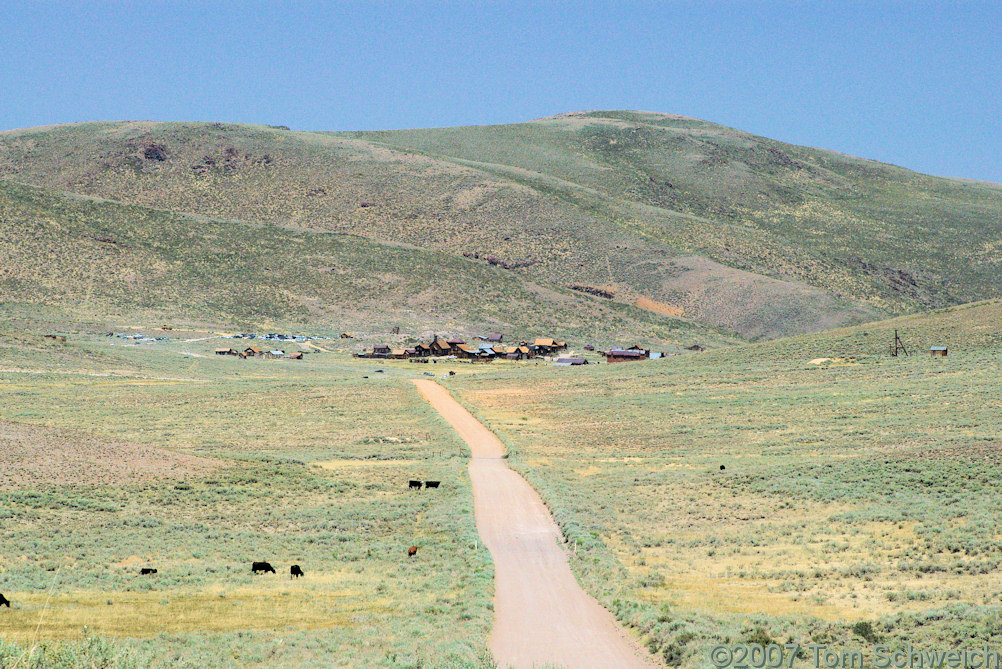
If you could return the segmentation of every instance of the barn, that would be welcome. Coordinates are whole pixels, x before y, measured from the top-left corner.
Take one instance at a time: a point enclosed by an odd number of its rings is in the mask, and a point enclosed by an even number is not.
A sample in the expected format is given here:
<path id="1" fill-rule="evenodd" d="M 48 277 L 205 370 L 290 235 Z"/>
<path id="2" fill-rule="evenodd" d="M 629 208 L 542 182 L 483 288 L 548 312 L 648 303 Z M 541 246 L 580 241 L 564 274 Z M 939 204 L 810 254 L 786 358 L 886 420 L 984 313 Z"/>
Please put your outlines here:
<path id="1" fill-rule="evenodd" d="M 607 363 L 643 360 L 647 359 L 647 355 L 646 351 L 613 349 L 606 352 Z"/>

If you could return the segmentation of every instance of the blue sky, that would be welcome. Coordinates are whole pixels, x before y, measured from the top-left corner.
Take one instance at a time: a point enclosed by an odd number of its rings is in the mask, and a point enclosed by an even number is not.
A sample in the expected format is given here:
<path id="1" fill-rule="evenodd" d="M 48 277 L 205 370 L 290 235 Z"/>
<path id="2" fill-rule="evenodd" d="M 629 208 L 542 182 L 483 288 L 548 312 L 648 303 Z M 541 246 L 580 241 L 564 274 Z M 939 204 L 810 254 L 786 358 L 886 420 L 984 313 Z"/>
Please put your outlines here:
<path id="1" fill-rule="evenodd" d="M 1000 119 L 1002 115 L 1002 3 L 924 2 L 455 2 L 235 3 L 133 2 L 0 2 L 0 129 L 89 120 L 133 119 L 250 122 L 287 125 L 295 129 L 375 129 L 517 122 L 581 109 L 637 109 L 670 112 L 706 119 L 784 141 L 828 148 L 932 173 L 1002 182 Z"/>

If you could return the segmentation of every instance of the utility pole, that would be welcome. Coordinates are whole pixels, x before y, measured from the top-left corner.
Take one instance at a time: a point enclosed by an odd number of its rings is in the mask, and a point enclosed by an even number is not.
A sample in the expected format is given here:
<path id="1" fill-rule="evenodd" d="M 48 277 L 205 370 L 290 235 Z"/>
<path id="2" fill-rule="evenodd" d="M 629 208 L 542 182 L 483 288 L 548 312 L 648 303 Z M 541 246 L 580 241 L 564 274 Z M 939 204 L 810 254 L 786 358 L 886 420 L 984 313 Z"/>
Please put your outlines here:
<path id="1" fill-rule="evenodd" d="M 894 342 L 891 348 L 891 353 L 892 357 L 897 357 L 899 352 L 903 352 L 906 357 L 909 355 L 903 343 L 898 334 L 897 328 L 894 332 Z"/>

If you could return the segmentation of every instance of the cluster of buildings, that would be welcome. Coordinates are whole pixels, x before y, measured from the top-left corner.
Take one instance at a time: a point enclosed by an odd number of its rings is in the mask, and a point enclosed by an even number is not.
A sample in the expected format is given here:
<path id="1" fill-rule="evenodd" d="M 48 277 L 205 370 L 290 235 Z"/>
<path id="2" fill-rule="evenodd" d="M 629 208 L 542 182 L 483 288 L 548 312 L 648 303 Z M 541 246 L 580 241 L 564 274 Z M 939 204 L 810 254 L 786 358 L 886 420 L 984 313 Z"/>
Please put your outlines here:
<path id="1" fill-rule="evenodd" d="M 254 357 L 262 357 L 268 359 L 283 358 L 297 360 L 302 360 L 305 352 L 299 351 L 291 352 L 287 353 L 283 350 L 277 349 L 271 350 L 267 350 L 257 347 L 248 347 L 243 350 L 239 350 L 232 348 L 219 348 L 214 351 L 218 355 L 231 355 L 239 357 L 243 359 Z"/>
<path id="2" fill-rule="evenodd" d="M 412 347 L 394 348 L 388 345 L 375 345 L 372 349 L 355 355 L 357 357 L 391 359 L 414 359 L 451 356 L 459 359 L 480 360 L 506 359 L 511 360 L 522 360 L 552 355 L 567 348 L 566 342 L 557 341 L 552 338 L 537 338 L 532 341 L 523 341 L 515 345 L 502 344 L 503 334 L 491 334 L 479 338 L 480 342 L 469 344 L 463 339 L 436 337 L 429 343 L 418 343 Z"/>
<path id="3" fill-rule="evenodd" d="M 461 359 L 488 361 L 497 359 L 522 360 L 554 356 L 567 349 L 567 343 L 547 337 L 542 337 L 512 345 L 502 343 L 503 336 L 499 333 L 476 338 L 479 342 L 471 343 L 455 338 L 436 337 L 428 343 L 419 343 L 411 347 L 396 347 L 386 344 L 376 344 L 371 349 L 354 355 L 361 358 L 392 359 L 415 359 L 445 357 Z M 584 350 L 593 351 L 605 357 L 608 363 L 646 360 L 662 358 L 665 354 L 636 345 L 626 348 L 614 347 L 606 351 L 595 351 L 595 346 L 587 345 Z M 585 358 L 557 357 L 555 365 L 578 365 L 589 364 Z"/>

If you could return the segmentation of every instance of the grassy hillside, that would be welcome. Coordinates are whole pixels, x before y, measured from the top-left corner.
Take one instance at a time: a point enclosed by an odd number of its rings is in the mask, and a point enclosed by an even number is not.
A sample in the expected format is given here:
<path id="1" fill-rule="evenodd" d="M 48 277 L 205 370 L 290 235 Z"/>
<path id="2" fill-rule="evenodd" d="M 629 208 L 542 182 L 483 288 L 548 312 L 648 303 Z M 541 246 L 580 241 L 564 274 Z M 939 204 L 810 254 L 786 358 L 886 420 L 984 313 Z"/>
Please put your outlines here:
<path id="1" fill-rule="evenodd" d="M 819 357 L 856 358 L 887 355 L 893 342 L 896 329 L 910 356 L 928 357 L 930 346 L 947 346 L 951 355 L 965 355 L 973 352 L 1002 350 L 1002 300 L 997 299 L 962 305 L 845 328 L 755 345 L 743 348 L 743 357 L 750 358 L 781 356 L 794 360 L 799 358 L 814 359 Z"/>
<path id="2" fill-rule="evenodd" d="M 440 252 L 378 242 L 342 234 L 305 232 L 285 228 L 203 218 L 42 190 L 0 181 L 0 299 L 8 313 L 45 313 L 51 321 L 63 317 L 78 322 L 208 323 L 259 329 L 279 324 L 337 332 L 344 330 L 386 333 L 397 324 L 403 333 L 503 331 L 513 336 L 545 332 L 560 336 L 603 336 L 618 343 L 633 340 L 726 343 L 732 339 L 688 322 L 574 291 L 528 282 L 521 276 L 487 264 Z"/>
<path id="3" fill-rule="evenodd" d="M 1000 644 L 999 568 L 1002 558 L 998 521 L 1002 506 L 993 490 L 1002 471 L 998 425 L 1002 303 L 995 301 L 846 330 L 653 362 L 558 370 L 490 371 L 445 382 L 508 442 L 512 461 L 539 491 L 578 550 L 572 564 L 585 586 L 626 622 L 643 632 L 649 647 L 671 665 L 704 666 L 711 645 L 727 642 L 825 643 L 837 648 L 869 648 L 877 639 L 893 648 L 907 643 L 926 648 Z M 917 354 L 892 358 L 886 352 L 886 334 L 897 326 Z M 949 358 L 932 358 L 922 349 L 940 341 L 952 345 Z M 844 358 L 816 360 L 827 352 Z"/>
<path id="4" fill-rule="evenodd" d="M 217 124 L 95 123 L 0 133 L 0 178 L 159 208 L 311 231 L 345 232 L 375 240 L 403 242 L 494 266 L 523 279 L 612 297 L 608 300 L 726 328 L 753 339 L 821 330 L 895 314 L 1000 296 L 998 247 L 1002 242 L 1002 193 L 997 186 L 928 177 L 891 166 L 824 151 L 788 145 L 702 121 L 661 114 L 596 112 L 567 115 L 516 125 L 364 133 L 308 133 L 258 126 Z"/>

